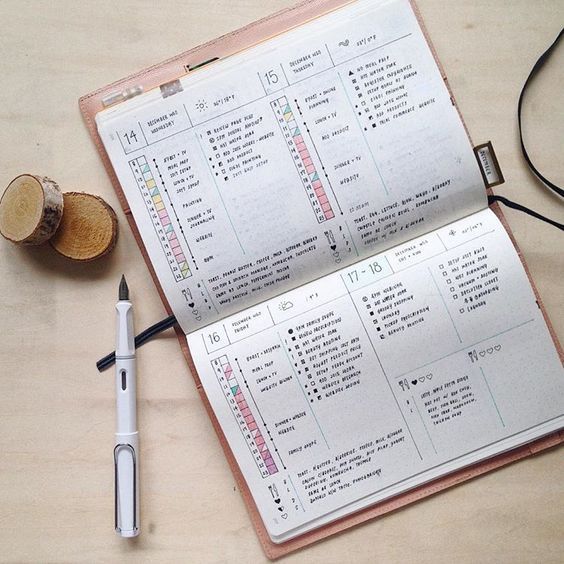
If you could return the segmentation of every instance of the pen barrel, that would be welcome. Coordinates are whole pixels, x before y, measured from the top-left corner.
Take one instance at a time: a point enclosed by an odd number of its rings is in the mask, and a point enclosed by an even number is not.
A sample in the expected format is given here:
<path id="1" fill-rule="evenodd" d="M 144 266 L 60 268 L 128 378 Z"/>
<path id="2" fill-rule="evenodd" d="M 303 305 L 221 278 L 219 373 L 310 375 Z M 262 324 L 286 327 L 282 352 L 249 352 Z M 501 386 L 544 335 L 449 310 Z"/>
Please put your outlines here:
<path id="1" fill-rule="evenodd" d="M 116 357 L 116 375 L 115 379 L 116 405 L 116 434 L 128 434 L 137 432 L 136 388 L 136 365 L 135 358 L 122 358 Z"/>
<path id="2" fill-rule="evenodd" d="M 120 300 L 116 305 L 116 376 L 115 380 L 116 402 L 116 433 L 137 433 L 136 394 L 136 370 L 133 321 L 133 310 L 131 302 L 127 300 Z"/>
<path id="3" fill-rule="evenodd" d="M 115 468 L 115 532 L 123 537 L 133 537 L 138 535 L 140 531 L 139 484 L 139 447 L 138 432 L 132 433 L 116 433 L 115 438 L 114 460 Z"/>
<path id="4" fill-rule="evenodd" d="M 137 428 L 136 395 L 136 369 L 132 304 L 127 300 L 120 300 L 116 305 L 116 372 L 115 381 L 116 403 L 116 429 L 114 455 L 115 473 L 115 528 L 117 533 L 123 537 L 133 537 L 139 535 L 139 442 Z"/>

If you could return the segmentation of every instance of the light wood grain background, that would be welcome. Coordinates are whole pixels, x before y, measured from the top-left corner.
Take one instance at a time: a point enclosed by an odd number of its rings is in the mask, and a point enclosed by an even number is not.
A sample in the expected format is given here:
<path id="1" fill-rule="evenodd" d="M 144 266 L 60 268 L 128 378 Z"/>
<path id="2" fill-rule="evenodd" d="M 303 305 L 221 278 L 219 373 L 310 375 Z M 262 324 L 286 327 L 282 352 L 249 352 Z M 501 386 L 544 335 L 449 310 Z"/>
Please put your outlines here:
<path id="1" fill-rule="evenodd" d="M 125 272 L 137 307 L 137 328 L 145 327 L 164 316 L 162 305 L 79 114 L 78 96 L 291 4 L 287 1 L 257 0 L 76 1 L 68 0 L 34 1 L 0 0 L 0 186 L 21 172 L 41 173 L 55 178 L 65 191 L 82 190 L 100 194 L 118 210 L 121 230 L 118 247 L 110 257 L 94 264 L 72 265 L 47 248 L 22 249 L 0 240 L 0 562 L 259 562 L 265 560 L 236 487 L 172 332 L 139 350 L 139 415 L 142 446 L 142 536 L 130 543 L 113 534 L 113 466 L 114 401 L 112 373 L 98 374 L 93 363 L 113 347 L 115 298 L 120 274 Z M 555 562 L 564 559 L 564 449 L 560 448 L 514 465 L 360 527 L 285 559 L 289 562 Z M 507 182 L 496 191 L 563 221 L 564 205 L 533 180 L 520 155 L 515 121 L 518 93 L 535 60 L 557 35 L 564 20 L 564 2 L 556 0 L 472 1 L 420 0 L 419 6 L 475 143 L 492 139 Z M 556 183 L 564 184 L 563 44 L 531 89 L 525 112 L 527 139 L 533 159 Z M 561 340 L 564 336 L 563 302 L 564 242 L 561 232 L 510 210 L 506 213 Z"/>

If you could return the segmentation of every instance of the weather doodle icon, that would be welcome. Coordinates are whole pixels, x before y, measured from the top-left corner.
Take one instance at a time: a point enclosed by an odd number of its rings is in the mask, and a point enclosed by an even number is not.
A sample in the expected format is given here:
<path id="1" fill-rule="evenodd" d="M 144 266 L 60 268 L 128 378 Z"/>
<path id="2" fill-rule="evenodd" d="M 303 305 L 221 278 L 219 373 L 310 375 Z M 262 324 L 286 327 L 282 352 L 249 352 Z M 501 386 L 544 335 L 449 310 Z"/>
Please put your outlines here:
<path id="1" fill-rule="evenodd" d="M 197 110 L 200 112 L 207 110 L 208 106 L 206 101 L 201 99 L 200 99 L 196 102 L 195 106 L 196 110 Z"/>

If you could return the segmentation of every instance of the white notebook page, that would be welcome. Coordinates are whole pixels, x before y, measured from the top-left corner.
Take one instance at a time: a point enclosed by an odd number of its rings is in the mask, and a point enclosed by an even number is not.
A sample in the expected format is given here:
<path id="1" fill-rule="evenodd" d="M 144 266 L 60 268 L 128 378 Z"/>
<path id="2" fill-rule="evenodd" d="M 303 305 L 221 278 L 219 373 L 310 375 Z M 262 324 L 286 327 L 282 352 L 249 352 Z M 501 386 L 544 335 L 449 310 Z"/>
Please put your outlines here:
<path id="1" fill-rule="evenodd" d="M 272 539 L 278 543 L 361 508 L 563 427 L 564 420 L 564 372 L 523 268 L 508 235 L 492 211 L 484 210 L 188 335 L 188 343 L 202 383 Z"/>
<path id="2" fill-rule="evenodd" d="M 486 207 L 483 183 L 466 133 L 408 0 L 373 1 L 361 0 L 181 79 L 183 91 L 163 99 L 158 89 L 97 114 L 98 129 L 164 291 L 183 329 L 188 332 L 385 249 Z"/>

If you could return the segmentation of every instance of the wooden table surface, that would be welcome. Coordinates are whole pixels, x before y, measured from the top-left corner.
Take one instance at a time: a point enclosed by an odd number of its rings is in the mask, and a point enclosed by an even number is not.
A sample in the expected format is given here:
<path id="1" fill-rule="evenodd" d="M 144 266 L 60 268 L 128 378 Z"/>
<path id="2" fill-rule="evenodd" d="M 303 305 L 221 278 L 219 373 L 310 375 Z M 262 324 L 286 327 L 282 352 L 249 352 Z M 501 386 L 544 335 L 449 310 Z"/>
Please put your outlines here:
<path id="1" fill-rule="evenodd" d="M 137 328 L 146 327 L 166 314 L 79 113 L 77 101 L 82 94 L 289 5 L 289 0 L 190 0 L 144 1 L 0 0 L 0 72 L 0 185 L 26 171 L 56 178 L 64 191 L 81 190 L 100 194 L 118 210 L 121 233 L 113 255 L 92 264 L 70 264 L 48 248 L 18 248 L 1 239 L 0 243 L 0 562 L 259 562 L 265 560 L 244 506 L 172 331 L 139 350 L 139 419 L 142 442 L 142 535 L 131 543 L 113 534 L 113 474 L 114 392 L 111 372 L 99 375 L 93 363 L 113 348 L 115 299 L 119 277 L 125 271 L 137 305 Z M 564 449 L 560 448 L 523 461 L 347 532 L 285 559 L 289 562 L 555 562 L 564 558 Z M 524 164 L 518 145 L 516 111 L 519 92 L 536 58 L 554 40 L 564 20 L 564 3 L 558 0 L 472 1 L 420 0 L 419 6 L 475 143 L 492 139 L 507 182 L 496 191 L 564 222 L 563 203 L 536 182 Z M 564 185 L 563 149 L 564 49 L 561 45 L 529 92 L 525 113 L 527 141 L 534 161 L 555 182 Z M 506 214 L 561 341 L 564 337 L 563 301 L 564 241 L 561 231 L 509 210 Z"/>

